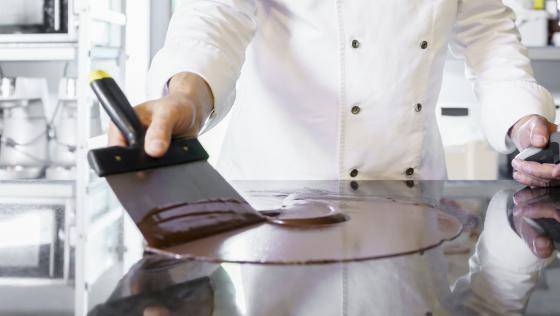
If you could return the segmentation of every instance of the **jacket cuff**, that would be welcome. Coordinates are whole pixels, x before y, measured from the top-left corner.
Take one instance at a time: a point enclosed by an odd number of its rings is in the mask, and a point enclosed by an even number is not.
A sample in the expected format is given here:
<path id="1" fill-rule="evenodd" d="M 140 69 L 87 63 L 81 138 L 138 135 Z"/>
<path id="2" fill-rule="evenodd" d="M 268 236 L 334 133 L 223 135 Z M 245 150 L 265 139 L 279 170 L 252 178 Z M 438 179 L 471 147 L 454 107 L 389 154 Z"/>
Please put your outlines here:
<path id="1" fill-rule="evenodd" d="M 176 74 L 183 72 L 189 72 L 197 74 L 207 82 L 214 96 L 214 111 L 203 128 L 204 131 L 214 126 L 226 116 L 235 97 L 235 84 L 237 76 L 234 66 L 229 63 L 227 57 L 217 48 L 204 42 L 196 41 L 188 41 L 188 45 L 168 45 L 158 52 L 155 56 L 149 71 L 148 92 L 148 98 L 153 99 L 160 98 L 168 93 L 168 81 Z"/>
<path id="2" fill-rule="evenodd" d="M 475 90 L 482 107 L 482 123 L 485 134 L 491 146 L 498 151 L 505 154 L 512 153 L 516 149 L 508 135 L 510 128 L 520 119 L 528 115 L 540 115 L 546 118 L 553 123 L 555 119 L 555 106 L 553 97 L 545 88 L 532 81 L 514 81 L 510 82 L 501 82 L 497 83 L 481 82 L 477 83 Z"/>

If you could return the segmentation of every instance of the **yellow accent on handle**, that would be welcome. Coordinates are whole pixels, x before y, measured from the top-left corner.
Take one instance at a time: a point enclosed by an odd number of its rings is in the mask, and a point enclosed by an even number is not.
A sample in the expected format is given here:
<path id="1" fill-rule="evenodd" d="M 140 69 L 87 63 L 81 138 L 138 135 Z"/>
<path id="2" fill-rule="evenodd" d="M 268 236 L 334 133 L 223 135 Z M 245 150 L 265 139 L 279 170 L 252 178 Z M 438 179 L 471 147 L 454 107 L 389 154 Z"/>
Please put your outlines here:
<path id="1" fill-rule="evenodd" d="M 111 76 L 106 72 L 102 70 L 96 70 L 90 73 L 90 83 L 94 81 L 109 78 L 111 78 Z"/>
<path id="2" fill-rule="evenodd" d="M 536 10 L 544 10 L 545 8 L 545 0 L 534 0 L 533 3 L 533 9 Z"/>

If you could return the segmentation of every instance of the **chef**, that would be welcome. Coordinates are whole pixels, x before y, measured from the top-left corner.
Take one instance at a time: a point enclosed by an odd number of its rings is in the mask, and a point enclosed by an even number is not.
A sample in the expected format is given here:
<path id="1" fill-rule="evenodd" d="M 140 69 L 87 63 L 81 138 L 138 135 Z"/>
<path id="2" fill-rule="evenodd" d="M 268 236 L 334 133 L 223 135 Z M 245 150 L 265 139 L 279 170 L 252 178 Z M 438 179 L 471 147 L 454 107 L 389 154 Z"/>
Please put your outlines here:
<path id="1" fill-rule="evenodd" d="M 545 147 L 551 132 L 556 129 L 553 97 L 535 81 L 526 50 L 520 42 L 511 11 L 498 0 L 397 0 L 391 1 L 186 0 L 179 1 L 169 28 L 165 45 L 156 56 L 151 67 L 149 90 L 152 101 L 138 105 L 136 109 L 148 129 L 145 144 L 147 153 L 155 157 L 165 154 L 172 136 L 195 136 L 215 126 L 232 110 L 231 120 L 217 168 L 229 179 L 440 179 L 446 178 L 443 147 L 436 122 L 435 108 L 442 81 L 442 74 L 448 48 L 456 55 L 465 58 L 482 110 L 482 125 L 488 141 L 498 152 L 507 153 L 530 146 Z M 547 186 L 560 179 L 560 166 L 517 161 L 513 162 L 515 180 L 534 186 Z M 113 126 L 110 133 L 111 144 L 125 145 L 122 137 Z"/>

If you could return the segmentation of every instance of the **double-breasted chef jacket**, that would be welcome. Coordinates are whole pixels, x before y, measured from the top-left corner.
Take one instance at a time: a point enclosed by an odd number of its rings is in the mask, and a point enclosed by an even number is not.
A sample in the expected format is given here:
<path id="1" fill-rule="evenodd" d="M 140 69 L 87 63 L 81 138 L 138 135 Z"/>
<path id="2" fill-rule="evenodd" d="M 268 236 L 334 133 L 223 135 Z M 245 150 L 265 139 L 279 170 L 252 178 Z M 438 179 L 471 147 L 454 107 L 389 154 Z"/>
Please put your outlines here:
<path id="1" fill-rule="evenodd" d="M 155 57 L 150 72 L 149 95 L 153 98 L 161 97 L 166 91 L 166 84 L 174 74 L 186 71 L 196 73 L 207 81 L 214 95 L 215 111 L 205 128 L 210 128 L 222 120 L 232 108 L 231 121 L 225 137 L 218 168 L 228 179 L 441 179 L 446 177 L 443 147 L 436 122 L 435 110 L 448 48 L 457 56 L 464 57 L 473 80 L 475 92 L 481 105 L 482 126 L 489 143 L 497 150 L 506 154 L 515 150 L 506 133 L 517 120 L 529 114 L 539 114 L 554 122 L 555 115 L 553 97 L 535 81 L 526 50 L 521 43 L 512 12 L 499 0 L 394 0 L 390 1 L 352 0 L 180 0 L 171 21 L 165 45 Z"/>

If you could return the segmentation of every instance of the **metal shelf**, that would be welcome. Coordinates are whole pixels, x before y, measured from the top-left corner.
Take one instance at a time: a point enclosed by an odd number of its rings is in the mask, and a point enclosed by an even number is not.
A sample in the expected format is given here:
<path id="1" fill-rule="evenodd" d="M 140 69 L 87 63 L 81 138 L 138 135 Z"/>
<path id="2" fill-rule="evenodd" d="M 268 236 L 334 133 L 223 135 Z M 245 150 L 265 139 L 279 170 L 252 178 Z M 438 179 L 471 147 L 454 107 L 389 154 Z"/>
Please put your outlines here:
<path id="1" fill-rule="evenodd" d="M 51 43 L 47 44 L 17 44 L 12 43 L 8 44 L 0 44 L 0 61 L 68 61 L 76 59 L 77 47 L 76 43 L 65 43 L 55 44 Z"/>
<path id="2" fill-rule="evenodd" d="M 127 19 L 125 14 L 118 12 L 109 10 L 99 9 L 92 9 L 91 15 L 92 19 L 98 21 L 106 23 L 124 26 L 126 25 L 126 21 Z"/>
<path id="3" fill-rule="evenodd" d="M 120 58 L 122 53 L 123 53 L 123 49 L 121 47 L 99 46 L 93 46 L 90 52 L 90 58 L 93 60 L 111 60 L 118 59 Z"/>
<path id="4" fill-rule="evenodd" d="M 76 59 L 77 46 L 74 44 L 63 44 L 59 45 L 49 44 L 0 44 L 0 61 L 70 61 Z M 124 50 L 120 47 L 100 46 L 93 46 L 90 51 L 90 58 L 96 60 L 106 60 L 119 59 Z"/>
<path id="5" fill-rule="evenodd" d="M 103 230 L 107 227 L 123 217 L 124 213 L 124 210 L 121 206 L 117 206 L 110 209 L 109 211 L 93 220 L 93 224 L 92 222 L 88 227 L 87 236 L 90 237 L 104 231 Z"/>
<path id="6" fill-rule="evenodd" d="M 32 202 L 31 199 L 39 199 L 43 198 L 48 199 L 72 199 L 75 195 L 75 182 L 70 180 L 66 181 L 57 181 L 42 179 L 38 179 L 36 180 L 0 181 L 0 200 L 4 201 L 7 199 L 11 199 L 22 202 Z"/>
<path id="7" fill-rule="evenodd" d="M 43 278 L 7 277 L 2 277 L 0 280 L 0 288 L 5 286 L 10 288 L 21 287 L 25 288 L 34 287 L 47 287 L 52 289 L 53 286 L 58 286 L 66 288 L 71 289 L 69 282 L 66 280 L 59 278 L 54 279 L 50 278 Z"/>
<path id="8" fill-rule="evenodd" d="M 529 57 L 533 60 L 538 61 L 560 61 L 560 47 L 529 47 L 528 49 L 529 53 Z"/>

